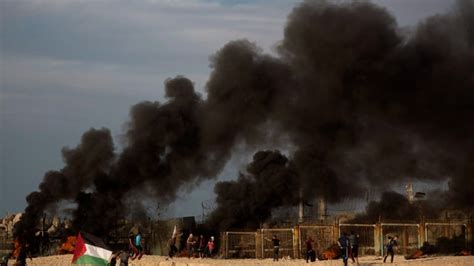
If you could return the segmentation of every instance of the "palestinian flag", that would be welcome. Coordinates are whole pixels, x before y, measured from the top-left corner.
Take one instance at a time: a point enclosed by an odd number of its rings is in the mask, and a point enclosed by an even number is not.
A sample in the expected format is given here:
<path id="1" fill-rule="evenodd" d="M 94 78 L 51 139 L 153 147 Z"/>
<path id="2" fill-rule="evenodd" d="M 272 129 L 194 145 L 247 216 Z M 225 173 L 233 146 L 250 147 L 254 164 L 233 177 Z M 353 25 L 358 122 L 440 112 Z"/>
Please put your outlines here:
<path id="1" fill-rule="evenodd" d="M 104 242 L 99 238 L 90 234 L 81 231 L 78 235 L 75 248 L 74 255 L 72 261 L 73 264 L 103 265 L 108 265 L 110 259 L 113 251 L 108 250 L 108 248 Z"/>

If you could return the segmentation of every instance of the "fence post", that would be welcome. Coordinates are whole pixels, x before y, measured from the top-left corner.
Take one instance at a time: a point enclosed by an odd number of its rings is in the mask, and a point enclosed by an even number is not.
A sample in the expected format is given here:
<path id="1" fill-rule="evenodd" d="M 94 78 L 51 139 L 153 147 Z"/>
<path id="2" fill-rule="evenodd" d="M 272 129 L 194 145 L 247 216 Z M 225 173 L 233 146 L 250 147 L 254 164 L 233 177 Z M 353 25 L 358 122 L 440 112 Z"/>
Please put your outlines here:
<path id="1" fill-rule="evenodd" d="M 374 231 L 374 250 L 377 255 L 382 256 L 383 256 L 383 242 L 381 242 L 382 234 L 382 227 L 380 223 L 379 222 L 375 224 Z"/>
<path id="2" fill-rule="evenodd" d="M 471 250 L 471 255 L 474 254 L 474 238 L 473 223 L 472 216 L 470 216 L 469 220 L 466 225 L 467 237 L 466 239 L 468 244 L 468 248 L 469 246 Z"/>
<path id="3" fill-rule="evenodd" d="M 419 242 L 418 244 L 418 248 L 421 248 L 426 241 L 427 241 L 426 236 L 427 232 L 426 229 L 426 225 L 424 217 L 422 217 L 420 223 L 419 222 L 418 235 Z"/>
<path id="4" fill-rule="evenodd" d="M 260 258 L 260 259 L 264 258 L 262 253 L 263 249 L 262 236 L 262 231 L 261 229 L 257 229 L 256 234 L 256 258 Z"/>
<path id="5" fill-rule="evenodd" d="M 300 240 L 300 236 L 299 225 L 295 225 L 293 229 L 293 249 L 294 259 L 298 259 L 301 258 L 301 250 L 300 245 L 301 241 Z"/>
<path id="6" fill-rule="evenodd" d="M 221 252 L 223 251 L 225 259 L 226 258 L 228 258 L 228 232 L 224 232 L 226 233 L 221 233 L 221 242 L 220 240 L 221 246 Z"/>

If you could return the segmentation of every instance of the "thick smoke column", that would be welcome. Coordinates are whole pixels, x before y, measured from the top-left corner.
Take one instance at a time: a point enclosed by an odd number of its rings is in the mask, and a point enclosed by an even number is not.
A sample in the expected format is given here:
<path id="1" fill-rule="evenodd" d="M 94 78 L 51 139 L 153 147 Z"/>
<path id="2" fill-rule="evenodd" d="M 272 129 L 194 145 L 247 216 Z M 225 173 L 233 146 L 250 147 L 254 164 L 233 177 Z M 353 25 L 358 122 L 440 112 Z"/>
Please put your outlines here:
<path id="1" fill-rule="evenodd" d="M 97 130 L 91 129 L 83 134 L 80 144 L 75 149 L 63 148 L 62 153 L 66 166 L 59 171 L 51 171 L 46 173 L 41 184 L 39 186 L 39 190 L 28 195 L 26 199 L 28 204 L 20 223 L 16 225 L 15 234 L 21 238 L 34 236 L 36 226 L 44 211 L 48 206 L 64 199 L 69 200 L 75 199 L 79 191 L 89 188 L 99 179 L 107 175 L 114 159 L 114 149 L 112 140 L 109 130 L 105 129 Z"/>
<path id="2" fill-rule="evenodd" d="M 461 0 L 447 15 L 439 15 L 426 19 L 408 36 L 402 36 L 394 18 L 383 8 L 364 2 L 333 4 L 322 1 L 306 1 L 296 7 L 289 16 L 277 56 L 265 55 L 257 45 L 246 40 L 231 41 L 218 51 L 211 60 L 213 70 L 206 86 L 208 98 L 204 99 L 195 92 L 191 81 L 181 76 L 165 81 L 167 102 L 141 102 L 131 109 L 125 146 L 121 154 L 114 154 L 109 130 L 89 130 L 76 148 L 63 150 L 66 166 L 61 170 L 47 173 L 38 191 L 29 195 L 25 216 L 17 228 L 17 234 L 30 234 L 34 224 L 48 206 L 62 200 L 74 200 L 78 205 L 75 215 L 75 227 L 105 236 L 115 218 L 122 216 L 126 198 L 142 188 L 164 204 L 173 201 L 180 187 L 214 177 L 222 170 L 236 145 L 244 144 L 248 148 L 265 145 L 269 136 L 289 137 L 291 152 L 287 157 L 278 152 L 268 151 L 257 152 L 247 170 L 236 181 L 217 183 L 216 188 L 218 208 L 213 217 L 222 222 L 221 227 L 255 225 L 269 218 L 272 208 L 295 205 L 300 189 L 307 200 L 320 195 L 332 202 L 348 197 L 360 197 L 362 187 L 385 187 L 408 176 L 421 180 L 449 181 L 448 202 L 452 207 L 471 208 L 474 204 L 470 195 L 474 189 L 474 123 L 474 0 Z"/>
<path id="3" fill-rule="evenodd" d="M 271 216 L 272 209 L 281 206 L 292 206 L 299 202 L 299 193 L 292 193 L 300 187 L 299 181 L 296 174 L 290 165 L 287 158 L 278 151 L 259 151 L 253 157 L 253 161 L 248 165 L 247 170 L 248 174 L 241 174 L 237 180 L 218 183 L 215 187 L 215 191 L 218 196 L 216 200 L 219 207 L 212 215 L 210 222 L 211 226 L 219 226 L 222 228 L 240 228 L 244 227 L 249 228 L 257 228 Z"/>
<path id="4" fill-rule="evenodd" d="M 288 133 L 297 149 L 289 158 L 291 167 L 306 199 L 323 195 L 327 200 L 335 202 L 343 198 L 361 196 L 362 187 L 376 187 L 387 188 L 390 184 L 402 181 L 409 177 L 424 180 L 443 181 L 449 179 L 449 190 L 444 196 L 446 206 L 471 209 L 474 203 L 469 195 L 474 189 L 472 159 L 474 125 L 472 119 L 474 112 L 474 46 L 473 38 L 474 1 L 459 1 L 450 14 L 433 16 L 422 22 L 409 37 L 401 35 L 394 18 L 384 9 L 369 3 L 358 2 L 338 4 L 331 4 L 324 1 L 306 1 L 294 9 L 285 28 L 285 37 L 279 47 L 279 61 L 290 69 L 290 76 L 274 75 L 279 84 L 290 84 L 271 98 L 280 105 L 268 118 L 274 119 L 282 131 Z M 216 188 L 218 207 L 211 222 L 222 221 L 221 228 L 242 226 L 241 213 L 230 210 L 241 210 L 235 203 L 244 200 L 242 194 L 226 192 L 255 190 L 262 185 L 241 176 L 237 181 L 217 184 Z M 298 190 L 283 194 L 268 181 L 265 186 L 272 187 L 275 193 L 270 195 L 263 193 L 254 196 L 261 201 L 282 197 L 281 204 L 268 204 L 264 213 L 268 219 L 269 210 L 291 202 Z M 373 204 L 369 211 L 369 216 L 381 208 Z M 263 220 L 255 214 L 251 220 L 254 224 Z M 385 198 L 391 200 L 398 197 L 384 193 Z M 406 205 L 402 211 L 410 211 Z"/>

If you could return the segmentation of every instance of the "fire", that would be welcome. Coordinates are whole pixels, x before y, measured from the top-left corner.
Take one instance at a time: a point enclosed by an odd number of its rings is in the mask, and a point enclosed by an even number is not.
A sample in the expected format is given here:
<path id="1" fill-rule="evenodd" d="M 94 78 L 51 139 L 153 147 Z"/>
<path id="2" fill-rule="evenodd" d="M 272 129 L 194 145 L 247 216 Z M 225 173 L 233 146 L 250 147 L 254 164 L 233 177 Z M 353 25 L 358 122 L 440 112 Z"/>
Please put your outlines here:
<path id="1" fill-rule="evenodd" d="M 61 246 L 58 251 L 58 254 L 70 254 L 74 253 L 74 251 L 76 243 L 76 236 L 68 236 L 66 242 L 64 242 Z"/>
<path id="2" fill-rule="evenodd" d="M 322 253 L 322 258 L 325 260 L 331 260 L 335 258 L 336 258 L 337 254 L 336 254 L 331 250 L 327 250 Z"/>
<path id="3" fill-rule="evenodd" d="M 323 252 L 322 253 L 320 259 L 323 260 L 330 260 L 335 259 L 340 256 L 340 250 L 338 246 L 339 245 L 333 245 Z"/>
<path id="4" fill-rule="evenodd" d="M 20 241 L 19 243 L 18 239 L 15 239 L 14 242 L 14 249 L 12 255 L 12 257 L 16 259 L 19 255 L 22 247 Z"/>
<path id="5" fill-rule="evenodd" d="M 412 259 L 417 259 L 423 256 L 424 255 L 423 251 L 419 250 L 415 250 L 412 254 L 405 256 L 405 259 L 409 260 Z"/>
<path id="6" fill-rule="evenodd" d="M 461 251 L 455 255 L 459 256 L 469 256 L 471 255 L 470 251 L 466 250 L 463 250 Z"/>

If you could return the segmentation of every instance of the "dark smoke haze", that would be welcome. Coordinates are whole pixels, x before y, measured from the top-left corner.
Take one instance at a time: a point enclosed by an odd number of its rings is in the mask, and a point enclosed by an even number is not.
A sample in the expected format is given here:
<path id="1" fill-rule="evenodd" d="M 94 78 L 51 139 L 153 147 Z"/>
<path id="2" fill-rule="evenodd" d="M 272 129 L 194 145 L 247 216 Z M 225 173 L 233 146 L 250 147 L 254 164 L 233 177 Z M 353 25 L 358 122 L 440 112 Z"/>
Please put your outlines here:
<path id="1" fill-rule="evenodd" d="M 124 216 L 125 199 L 143 187 L 161 203 L 173 202 L 180 187 L 215 177 L 223 168 L 237 145 L 264 146 L 270 136 L 289 137 L 286 145 L 293 147 L 290 155 L 286 156 L 277 151 L 259 151 L 237 180 L 218 183 L 215 188 L 218 207 L 210 219 L 219 222 L 221 228 L 254 226 L 270 217 L 273 208 L 296 205 L 301 189 L 306 200 L 322 195 L 332 203 L 344 198 L 361 196 L 365 187 L 388 187 L 409 177 L 419 180 L 449 181 L 449 189 L 445 194 L 447 207 L 466 209 L 474 207 L 474 114 L 474 0 L 459 0 L 450 13 L 429 18 L 417 26 L 409 36 L 402 35 L 394 18 L 383 8 L 364 2 L 333 4 L 322 1 L 306 1 L 294 8 L 285 27 L 283 40 L 278 45 L 278 56 L 267 55 L 255 44 L 246 40 L 230 41 L 210 59 L 213 70 L 206 86 L 208 98 L 204 99 L 195 92 L 191 81 L 181 76 L 165 81 L 167 102 L 141 102 L 131 109 L 125 147 L 120 154 L 115 154 L 110 132 L 106 129 L 87 131 L 76 148 L 63 150 L 65 166 L 62 170 L 47 172 L 38 190 L 27 197 L 28 207 L 16 232 L 29 234 L 33 224 L 49 205 L 66 199 L 76 202 L 75 227 L 104 236 L 116 218 Z"/>

